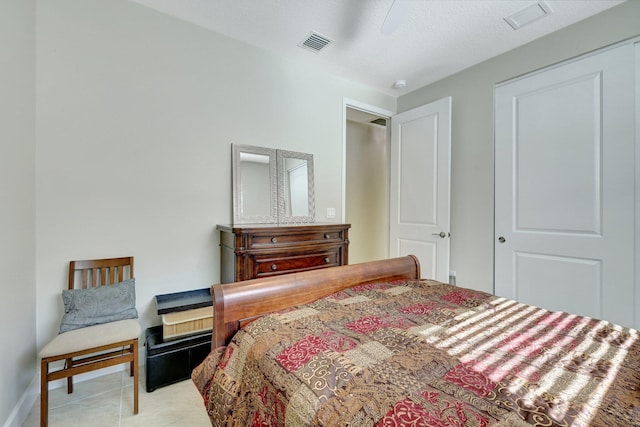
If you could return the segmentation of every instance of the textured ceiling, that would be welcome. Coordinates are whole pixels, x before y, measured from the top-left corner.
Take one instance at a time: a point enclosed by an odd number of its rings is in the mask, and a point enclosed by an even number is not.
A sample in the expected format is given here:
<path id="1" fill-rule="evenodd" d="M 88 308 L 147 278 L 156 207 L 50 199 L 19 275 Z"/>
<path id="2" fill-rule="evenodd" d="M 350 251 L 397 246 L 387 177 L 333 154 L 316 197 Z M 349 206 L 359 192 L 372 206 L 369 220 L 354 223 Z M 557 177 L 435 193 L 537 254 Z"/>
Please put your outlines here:
<path id="1" fill-rule="evenodd" d="M 551 15 L 514 31 L 503 19 L 536 2 L 532 0 L 400 0 L 408 2 L 408 11 L 395 31 L 389 35 L 382 34 L 380 29 L 394 0 L 130 0 L 244 42 L 296 60 L 307 62 L 323 70 L 366 85 L 395 96 L 414 90 L 621 3 L 613 0 L 546 0 L 552 11 Z M 311 52 L 298 46 L 313 30 L 334 41 L 319 53 Z M 408 80 L 404 89 L 392 89 L 393 82 L 400 79 Z"/>

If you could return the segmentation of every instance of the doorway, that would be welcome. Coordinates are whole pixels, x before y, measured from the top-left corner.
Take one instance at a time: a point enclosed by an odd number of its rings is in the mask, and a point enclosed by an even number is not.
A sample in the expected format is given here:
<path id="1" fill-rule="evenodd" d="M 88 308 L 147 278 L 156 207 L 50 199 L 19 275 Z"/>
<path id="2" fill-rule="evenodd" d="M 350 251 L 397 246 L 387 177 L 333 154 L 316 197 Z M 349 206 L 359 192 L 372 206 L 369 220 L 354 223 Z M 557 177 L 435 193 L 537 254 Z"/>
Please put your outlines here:
<path id="1" fill-rule="evenodd" d="M 446 97 L 402 113 L 398 115 L 350 100 L 343 100 L 344 133 L 343 138 L 343 207 L 342 218 L 351 225 L 349 263 L 356 263 L 411 254 L 415 254 L 423 266 L 424 277 L 443 281 L 447 280 L 449 261 L 450 148 L 451 138 L 451 97 Z M 378 141 L 379 150 L 372 149 L 371 141 Z M 358 133 L 366 137 L 355 138 Z M 372 127 L 384 125 L 384 129 Z M 363 131 L 362 124 L 368 126 Z"/>
<path id="2" fill-rule="evenodd" d="M 344 222 L 351 224 L 349 252 L 349 263 L 353 264 L 388 258 L 389 230 L 389 116 L 382 112 L 375 112 L 346 105 L 345 116 L 344 178 Z"/>

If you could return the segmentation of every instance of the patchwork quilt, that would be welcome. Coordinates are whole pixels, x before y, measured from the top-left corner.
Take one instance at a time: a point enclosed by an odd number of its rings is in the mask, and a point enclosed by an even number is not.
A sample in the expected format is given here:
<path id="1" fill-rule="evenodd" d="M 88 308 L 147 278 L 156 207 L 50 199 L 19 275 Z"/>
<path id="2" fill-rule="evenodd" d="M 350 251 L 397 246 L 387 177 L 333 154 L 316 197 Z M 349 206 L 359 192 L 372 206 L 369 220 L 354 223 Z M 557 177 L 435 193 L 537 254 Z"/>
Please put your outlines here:
<path id="1" fill-rule="evenodd" d="M 227 346 L 212 352 L 191 376 L 202 396 L 213 426 L 441 426 L 640 426 L 640 338 L 637 331 L 599 320 L 560 312 L 553 312 L 484 293 L 424 279 L 356 286 L 311 303 L 262 317 L 241 329 Z"/>

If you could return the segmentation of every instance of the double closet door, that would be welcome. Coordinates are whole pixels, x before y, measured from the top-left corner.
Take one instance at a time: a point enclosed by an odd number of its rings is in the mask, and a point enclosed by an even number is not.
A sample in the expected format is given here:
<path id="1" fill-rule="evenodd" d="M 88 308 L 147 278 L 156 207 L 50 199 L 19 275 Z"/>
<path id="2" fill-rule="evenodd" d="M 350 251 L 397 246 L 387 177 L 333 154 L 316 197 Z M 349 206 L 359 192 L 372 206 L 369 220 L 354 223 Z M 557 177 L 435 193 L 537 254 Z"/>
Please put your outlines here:
<path id="1" fill-rule="evenodd" d="M 637 206 L 640 182 L 637 178 L 640 148 L 637 137 L 640 91 L 637 86 L 640 44 L 626 43 L 499 85 L 495 92 L 495 294 L 537 306 L 605 319 L 630 327 L 640 327 L 640 288 L 636 270 L 638 259 L 635 248 L 639 246 Z"/>

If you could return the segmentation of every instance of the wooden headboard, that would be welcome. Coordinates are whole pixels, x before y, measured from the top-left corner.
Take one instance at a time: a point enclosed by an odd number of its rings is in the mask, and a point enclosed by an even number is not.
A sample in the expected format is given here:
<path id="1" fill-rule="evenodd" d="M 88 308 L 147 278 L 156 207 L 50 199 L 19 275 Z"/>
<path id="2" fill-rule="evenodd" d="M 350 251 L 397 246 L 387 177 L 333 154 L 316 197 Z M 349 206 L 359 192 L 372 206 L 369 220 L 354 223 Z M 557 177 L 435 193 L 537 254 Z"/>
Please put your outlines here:
<path id="1" fill-rule="evenodd" d="M 262 279 L 255 279 L 239 282 L 213 285 L 211 289 L 214 311 L 212 349 L 226 345 L 243 323 L 265 314 L 293 306 L 312 302 L 325 296 L 356 285 L 376 281 L 389 281 L 403 279 L 420 279 L 420 266 L 416 256 L 410 255 L 398 258 L 289 274 Z"/>

